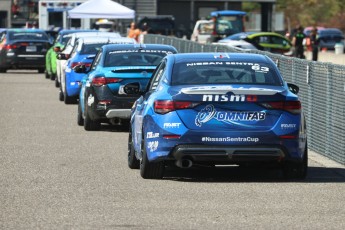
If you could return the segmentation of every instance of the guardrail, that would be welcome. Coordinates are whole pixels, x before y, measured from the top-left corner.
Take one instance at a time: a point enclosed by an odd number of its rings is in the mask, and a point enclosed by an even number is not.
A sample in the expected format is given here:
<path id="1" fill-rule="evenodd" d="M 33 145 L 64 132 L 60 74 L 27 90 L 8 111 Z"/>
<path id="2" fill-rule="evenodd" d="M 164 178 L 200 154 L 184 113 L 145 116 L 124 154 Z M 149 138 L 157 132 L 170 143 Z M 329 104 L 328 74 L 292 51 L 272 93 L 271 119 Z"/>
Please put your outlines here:
<path id="1" fill-rule="evenodd" d="M 306 116 L 308 132 L 308 145 L 309 149 L 345 165 L 345 65 L 341 65 L 322 62 L 317 62 L 274 54 L 267 52 L 255 50 L 244 50 L 223 45 L 205 44 L 205 45 L 187 40 L 165 36 L 148 34 L 143 37 L 145 43 L 168 44 L 174 46 L 180 53 L 201 52 L 236 52 L 257 53 L 264 54 L 271 58 L 278 66 L 285 80 L 300 86 L 299 96 Z"/>

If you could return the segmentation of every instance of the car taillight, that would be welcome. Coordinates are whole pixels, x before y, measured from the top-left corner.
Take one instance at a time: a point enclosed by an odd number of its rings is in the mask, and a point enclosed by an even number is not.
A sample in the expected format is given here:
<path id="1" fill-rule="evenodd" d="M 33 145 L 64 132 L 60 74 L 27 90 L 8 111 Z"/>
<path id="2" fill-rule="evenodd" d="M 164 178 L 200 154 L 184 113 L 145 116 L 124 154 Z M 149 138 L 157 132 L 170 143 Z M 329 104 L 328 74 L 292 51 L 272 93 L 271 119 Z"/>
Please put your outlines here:
<path id="1" fill-rule="evenodd" d="M 161 114 L 165 114 L 169 112 L 181 109 L 186 109 L 195 107 L 198 103 L 189 102 L 185 101 L 174 101 L 166 100 L 164 101 L 155 101 L 154 104 L 154 109 L 156 113 Z"/>
<path id="2" fill-rule="evenodd" d="M 262 104 L 265 108 L 270 109 L 282 110 L 287 111 L 294 114 L 298 114 L 301 113 L 301 105 L 300 101 L 279 101 L 277 102 L 270 102 L 262 103 Z"/>
<path id="3" fill-rule="evenodd" d="M 92 85 L 95 86 L 102 86 L 107 84 L 120 82 L 123 80 L 118 78 L 112 78 L 100 77 L 96 77 L 92 79 Z"/>
<path id="4" fill-rule="evenodd" d="M 18 48 L 18 46 L 13 44 L 6 44 L 8 45 L 4 45 L 3 48 L 6 50 L 14 49 Z"/>
<path id="5" fill-rule="evenodd" d="M 90 67 L 91 65 L 91 63 L 76 62 L 72 62 L 71 64 L 71 68 L 72 70 L 75 66 L 80 65 L 84 65 L 86 67 Z"/>

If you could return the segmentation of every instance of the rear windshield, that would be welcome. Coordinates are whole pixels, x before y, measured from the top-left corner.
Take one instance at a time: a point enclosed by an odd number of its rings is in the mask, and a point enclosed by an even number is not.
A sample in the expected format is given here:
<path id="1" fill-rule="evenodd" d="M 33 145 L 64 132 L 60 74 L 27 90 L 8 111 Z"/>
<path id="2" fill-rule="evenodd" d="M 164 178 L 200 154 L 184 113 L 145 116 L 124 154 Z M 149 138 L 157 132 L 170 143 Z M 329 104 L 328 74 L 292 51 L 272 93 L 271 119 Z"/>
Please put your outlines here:
<path id="1" fill-rule="evenodd" d="M 281 79 L 277 74 L 275 69 L 271 68 L 271 66 L 265 63 L 234 62 L 215 62 L 197 62 L 179 63 L 174 65 L 171 83 L 173 85 L 187 85 L 210 84 L 241 84 L 274 85 L 282 85 Z"/>
<path id="2" fill-rule="evenodd" d="M 104 67 L 119 66 L 154 66 L 158 65 L 161 60 L 168 54 L 172 53 L 171 51 L 161 50 L 121 50 L 117 51 L 113 51 L 109 52 L 105 59 L 104 66 Z"/>
<path id="3" fill-rule="evenodd" d="M 67 43 L 71 38 L 71 36 L 69 35 L 64 35 L 61 40 L 61 44 L 64 45 L 68 44 Z"/>
<path id="4" fill-rule="evenodd" d="M 49 40 L 49 39 L 46 33 L 40 32 L 10 32 L 9 35 L 10 40 Z"/>
<path id="5" fill-rule="evenodd" d="M 103 43 L 89 44 L 85 44 L 85 42 L 82 46 L 82 48 L 80 52 L 80 54 L 95 54 L 100 50 L 103 45 L 107 44 L 109 43 Z"/>

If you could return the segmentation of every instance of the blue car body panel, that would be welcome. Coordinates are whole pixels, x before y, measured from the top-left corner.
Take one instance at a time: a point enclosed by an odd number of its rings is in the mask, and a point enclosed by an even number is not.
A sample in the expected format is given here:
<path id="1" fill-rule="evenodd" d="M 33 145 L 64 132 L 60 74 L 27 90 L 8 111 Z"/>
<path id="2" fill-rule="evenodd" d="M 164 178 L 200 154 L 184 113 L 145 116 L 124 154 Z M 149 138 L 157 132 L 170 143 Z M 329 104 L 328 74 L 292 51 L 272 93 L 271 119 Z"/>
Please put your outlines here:
<path id="1" fill-rule="evenodd" d="M 71 63 L 78 62 L 85 64 L 91 64 L 93 60 L 92 58 L 88 58 L 88 56 L 93 56 L 94 58 L 94 55 L 86 54 L 77 54 L 76 56 L 68 60 L 65 71 L 66 77 L 66 91 L 68 96 L 78 96 L 80 92 L 81 85 L 81 81 L 85 75 L 84 73 L 75 73 L 71 67 Z"/>
<path id="2" fill-rule="evenodd" d="M 115 38 L 107 37 L 103 35 L 103 36 L 80 38 L 75 45 L 76 46 L 72 52 L 72 56 L 67 62 L 65 71 L 66 77 L 65 82 L 66 80 L 66 89 L 67 95 L 71 97 L 75 96 L 79 96 L 80 92 L 81 84 L 82 79 L 87 75 L 84 73 L 76 73 L 72 68 L 72 63 L 77 63 L 90 66 L 95 56 L 98 51 L 103 45 L 119 43 L 124 44 L 128 44 L 135 43 L 135 39 L 125 38 Z"/>
<path id="3" fill-rule="evenodd" d="M 94 63 L 92 64 L 91 69 L 81 81 L 81 89 L 79 95 L 79 106 L 81 109 L 81 113 L 85 115 L 86 111 L 85 106 L 88 106 L 88 115 L 95 120 L 108 120 L 117 116 L 108 114 L 117 110 L 128 110 L 128 115 L 120 118 L 129 119 L 130 113 L 130 109 L 139 95 L 128 95 L 123 92 L 123 86 L 132 82 L 138 82 L 142 88 L 145 88 L 152 75 L 152 74 L 160 60 L 166 55 L 178 52 L 173 46 L 153 44 L 116 44 L 112 45 L 107 45 L 103 46 L 101 51 L 96 55 Z M 110 82 L 101 86 L 93 86 L 93 80 L 100 77 L 107 79 L 120 79 L 115 82 Z M 134 59 L 136 54 L 150 55 L 156 59 L 144 63 Z M 107 104 L 105 106 L 102 104 L 105 100 Z M 95 65 L 95 60 L 97 65 Z"/>
<path id="4" fill-rule="evenodd" d="M 238 163 L 242 161 L 260 161 L 265 159 L 277 161 L 302 161 L 306 146 L 306 127 L 298 96 L 291 92 L 279 72 L 274 62 L 266 56 L 253 54 L 212 53 L 178 54 L 168 56 L 164 59 L 149 83 L 152 88 L 136 101 L 131 114 L 131 133 L 133 145 L 137 159 L 142 159 L 142 149 L 144 144 L 149 162 L 176 160 L 186 157 L 194 161 L 218 163 Z M 188 103 L 187 108 L 171 109 L 168 105 L 168 112 L 156 112 L 155 103 L 166 102 Z M 208 82 L 197 81 L 191 80 L 200 73 L 209 73 Z M 231 83 L 228 70 L 234 74 L 235 70 L 240 70 L 249 76 L 238 74 Z M 158 72 L 163 63 L 167 65 L 163 69 L 164 75 L 159 79 Z M 196 70 L 194 75 L 188 75 L 188 69 Z M 156 77 L 160 81 L 154 82 Z"/>

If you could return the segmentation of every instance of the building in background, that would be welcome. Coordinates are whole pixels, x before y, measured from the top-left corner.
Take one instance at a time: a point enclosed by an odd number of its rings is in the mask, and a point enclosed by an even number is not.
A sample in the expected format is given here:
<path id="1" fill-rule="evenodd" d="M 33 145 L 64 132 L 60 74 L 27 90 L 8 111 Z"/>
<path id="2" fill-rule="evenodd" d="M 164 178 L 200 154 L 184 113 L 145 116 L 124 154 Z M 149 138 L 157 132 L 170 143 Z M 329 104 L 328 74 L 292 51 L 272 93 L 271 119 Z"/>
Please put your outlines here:
<path id="1" fill-rule="evenodd" d="M 147 15 L 151 16 L 160 15 L 172 15 L 175 19 L 175 29 L 181 31 L 186 31 L 191 33 L 196 21 L 200 19 L 208 17 L 212 11 L 225 10 L 242 10 L 242 2 L 256 2 L 261 5 L 260 20 L 260 31 L 273 31 L 273 7 L 276 1 L 277 0 L 246 0 L 242 1 L 230 0 L 150 0 L 114 0 L 117 2 L 127 7 L 136 11 L 136 17 L 139 17 Z M 38 18 L 39 0 L 0 0 L 0 27 L 22 27 L 26 26 L 31 27 L 36 26 L 41 27 L 38 24 Z M 76 1 L 74 0 L 60 0 L 59 3 L 63 7 L 69 7 L 71 3 Z M 53 16 L 52 21 L 54 18 L 56 24 L 63 23 L 63 18 Z M 130 20 L 120 20 L 116 23 L 128 25 L 130 24 Z M 18 9 L 15 11 L 13 5 L 18 4 Z"/>

